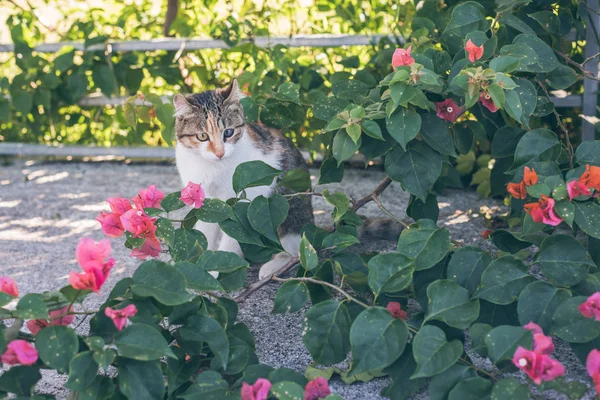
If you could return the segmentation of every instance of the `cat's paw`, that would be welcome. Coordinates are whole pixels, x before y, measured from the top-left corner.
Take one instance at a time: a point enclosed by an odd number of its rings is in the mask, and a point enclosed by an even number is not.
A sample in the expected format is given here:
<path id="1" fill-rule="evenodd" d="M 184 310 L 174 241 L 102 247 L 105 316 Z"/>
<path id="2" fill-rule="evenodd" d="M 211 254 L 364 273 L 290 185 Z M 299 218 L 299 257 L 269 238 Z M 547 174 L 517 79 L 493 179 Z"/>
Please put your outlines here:
<path id="1" fill-rule="evenodd" d="M 262 280 L 278 273 L 289 261 L 289 257 L 281 257 L 279 258 L 275 258 L 263 265 L 259 271 L 259 280 Z"/>
<path id="2" fill-rule="evenodd" d="M 217 271 L 208 271 L 208 273 L 216 279 L 219 277 L 219 272 Z"/>

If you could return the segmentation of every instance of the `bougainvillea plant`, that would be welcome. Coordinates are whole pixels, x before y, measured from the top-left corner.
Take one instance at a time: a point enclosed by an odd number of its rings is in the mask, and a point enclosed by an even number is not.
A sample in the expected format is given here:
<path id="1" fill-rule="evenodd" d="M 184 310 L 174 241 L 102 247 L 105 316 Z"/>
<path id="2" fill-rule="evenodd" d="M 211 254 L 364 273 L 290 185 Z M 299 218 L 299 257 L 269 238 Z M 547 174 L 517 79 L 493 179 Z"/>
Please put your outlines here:
<path id="1" fill-rule="evenodd" d="M 582 64 L 570 58 L 577 44 L 563 38 L 587 22 L 586 3 L 500 0 L 494 2 L 423 2 L 412 22 L 413 34 L 402 48 L 383 52 L 389 73 L 379 81 L 366 68 L 332 82 L 332 96 L 301 96 L 294 80 L 281 86 L 275 99 L 283 116 L 286 110 L 304 110 L 300 117 L 321 121 L 325 158 L 320 169 L 319 184 L 343 181 L 344 163 L 358 152 L 368 161 L 381 157 L 387 177 L 368 194 L 356 201 L 341 192 L 315 191 L 307 172 L 292 171 L 285 174 L 258 161 L 240 165 L 232 178 L 237 197 L 224 201 L 205 197 L 201 182 L 191 182 L 180 192 L 165 194 L 153 185 L 132 198 L 110 197 L 107 210 L 98 217 L 100 227 L 109 238 L 121 238 L 135 257 L 144 260 L 132 276 L 117 283 L 99 310 L 84 310 L 82 299 L 97 295 L 114 265 L 108 241 L 81 240 L 75 256 L 82 270 L 69 275 L 69 285 L 55 292 L 20 295 L 10 277 L 0 279 L 3 318 L 8 322 L 1 336 L 2 362 L 13 366 L 0 376 L 0 391 L 29 396 L 43 368 L 67 374 L 73 398 L 186 399 L 338 399 L 326 381 L 336 373 L 345 383 L 387 376 L 390 382 L 381 395 L 400 400 L 424 389 L 431 398 L 526 399 L 551 390 L 577 400 L 600 387 L 600 141 L 575 144 L 549 98 L 549 90 L 572 88 L 585 74 Z M 505 227 L 486 230 L 480 246 L 468 246 L 451 239 L 449 230 L 438 226 L 437 192 L 452 179 L 452 160 L 474 154 L 483 141 L 491 142 L 491 185 L 501 186 L 510 204 Z M 237 319 L 238 304 L 269 283 L 281 283 L 274 300 L 274 313 L 304 312 L 301 339 L 314 361 L 304 374 L 259 364 L 251 331 Z M 248 265 L 265 262 L 283 249 L 270 235 L 287 216 L 286 200 L 295 195 L 321 196 L 333 206 L 334 230 L 306 225 L 298 254 L 282 273 L 245 287 Z M 398 239 L 396 251 L 379 254 L 357 254 L 359 209 L 373 200 L 385 215 L 406 226 Z M 240 243 L 245 256 L 207 250 L 205 234 L 193 228 L 198 221 L 215 224 Z M 379 196 L 393 182 L 397 182 L 411 195 L 407 213 L 414 223 L 389 213 Z M 275 181 L 301 194 L 248 199 L 244 190 Z M 575 355 L 589 375 L 587 381 L 570 380 L 557 348 Z M 264 97 L 246 98 L 247 119 L 260 121 L 262 112 L 275 104 Z M 89 331 L 75 331 L 73 323 L 89 317 Z M 171 212 L 186 208 L 185 218 L 172 220 Z M 152 105 L 157 96 L 145 95 Z"/>

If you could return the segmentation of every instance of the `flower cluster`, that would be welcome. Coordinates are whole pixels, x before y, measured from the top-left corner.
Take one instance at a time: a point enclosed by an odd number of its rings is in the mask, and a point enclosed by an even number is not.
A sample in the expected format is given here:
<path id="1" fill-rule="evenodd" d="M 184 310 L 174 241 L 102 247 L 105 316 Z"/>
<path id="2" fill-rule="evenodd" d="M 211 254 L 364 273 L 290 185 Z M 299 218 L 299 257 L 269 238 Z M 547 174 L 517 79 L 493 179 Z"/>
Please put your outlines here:
<path id="1" fill-rule="evenodd" d="M 401 307 L 400 303 L 396 302 L 389 302 L 386 307 L 387 310 L 391 313 L 392 317 L 396 319 L 401 318 L 402 320 L 406 320 L 407 319 L 407 315 L 406 311 L 402 310 Z"/>
<path id="2" fill-rule="evenodd" d="M 544 335 L 541 327 L 531 321 L 523 327 L 533 332 L 533 350 L 528 350 L 521 346 L 518 347 L 513 356 L 512 362 L 515 366 L 523 371 L 538 385 L 545 381 L 551 381 L 560 376 L 565 375 L 565 368 L 561 363 L 549 357 L 554 350 L 554 345 L 551 337 Z"/>
<path id="3" fill-rule="evenodd" d="M 97 293 L 100 289 L 108 277 L 110 271 L 115 264 L 115 260 L 110 256 L 111 248 L 110 242 L 106 239 L 96 243 L 92 238 L 84 238 L 80 240 L 76 249 L 76 259 L 83 270 L 83 273 L 71 272 L 69 276 L 69 282 L 73 288 L 80 290 L 90 290 Z"/>
<path id="4" fill-rule="evenodd" d="M 252 386 L 245 382 L 242 384 L 241 395 L 241 400 L 267 400 L 272 385 L 270 381 L 260 377 Z M 330 395 L 331 393 L 327 380 L 322 377 L 318 377 L 311 381 L 305 386 L 304 393 L 304 400 L 316 400 L 323 399 Z"/>
<path id="5" fill-rule="evenodd" d="M 38 352 L 32 344 L 22 339 L 18 339 L 10 342 L 5 351 L 0 358 L 3 364 L 14 365 L 20 364 L 27 366 L 35 364 L 38 359 Z"/>

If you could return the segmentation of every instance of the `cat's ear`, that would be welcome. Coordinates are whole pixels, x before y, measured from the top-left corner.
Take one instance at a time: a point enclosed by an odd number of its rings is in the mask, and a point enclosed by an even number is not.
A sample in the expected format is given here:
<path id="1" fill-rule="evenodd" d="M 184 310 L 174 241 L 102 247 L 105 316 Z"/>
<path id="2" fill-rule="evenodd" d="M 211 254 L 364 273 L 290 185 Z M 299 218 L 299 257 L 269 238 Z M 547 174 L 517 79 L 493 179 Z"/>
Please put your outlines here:
<path id="1" fill-rule="evenodd" d="M 174 116 L 180 116 L 189 113 L 192 109 L 192 107 L 185 97 L 185 96 L 179 93 L 174 96 L 173 100 L 173 104 L 175 108 L 175 112 Z"/>
<path id="2" fill-rule="evenodd" d="M 231 83 L 227 88 L 223 89 L 222 93 L 225 99 L 225 103 L 237 102 L 246 96 L 241 92 L 237 79 L 233 79 Z"/>

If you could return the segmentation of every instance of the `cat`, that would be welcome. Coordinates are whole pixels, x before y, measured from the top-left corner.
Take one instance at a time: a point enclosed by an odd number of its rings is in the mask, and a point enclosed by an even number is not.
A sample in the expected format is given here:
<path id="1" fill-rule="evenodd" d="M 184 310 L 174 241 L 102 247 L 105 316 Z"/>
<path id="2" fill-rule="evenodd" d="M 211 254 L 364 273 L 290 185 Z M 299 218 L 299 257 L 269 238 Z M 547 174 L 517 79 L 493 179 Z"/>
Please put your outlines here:
<path id="1" fill-rule="evenodd" d="M 207 197 L 220 199 L 224 201 L 236 196 L 232 184 L 233 173 L 239 164 L 249 161 L 260 160 L 274 168 L 284 171 L 295 169 L 308 170 L 305 160 L 294 144 L 280 132 L 260 124 L 246 122 L 240 101 L 244 96 L 239 87 L 237 81 L 233 80 L 227 88 L 214 90 L 186 96 L 180 94 L 174 95 L 176 144 L 176 163 L 183 187 L 190 182 L 201 184 Z M 297 255 L 301 239 L 301 227 L 314 221 L 310 196 L 292 196 L 289 202 L 290 206 L 288 216 L 278 230 L 284 253 L 279 253 L 261 267 L 258 279 L 264 279 L 276 273 L 291 260 L 292 255 Z M 204 233 L 208 240 L 208 249 L 232 252 L 243 257 L 243 253 L 237 241 L 224 233 L 217 224 L 198 222 L 195 228 Z M 269 197 L 274 193 L 291 194 L 286 188 L 276 185 L 274 181 L 271 185 L 245 189 L 247 200 L 252 200 L 259 196 Z"/>

